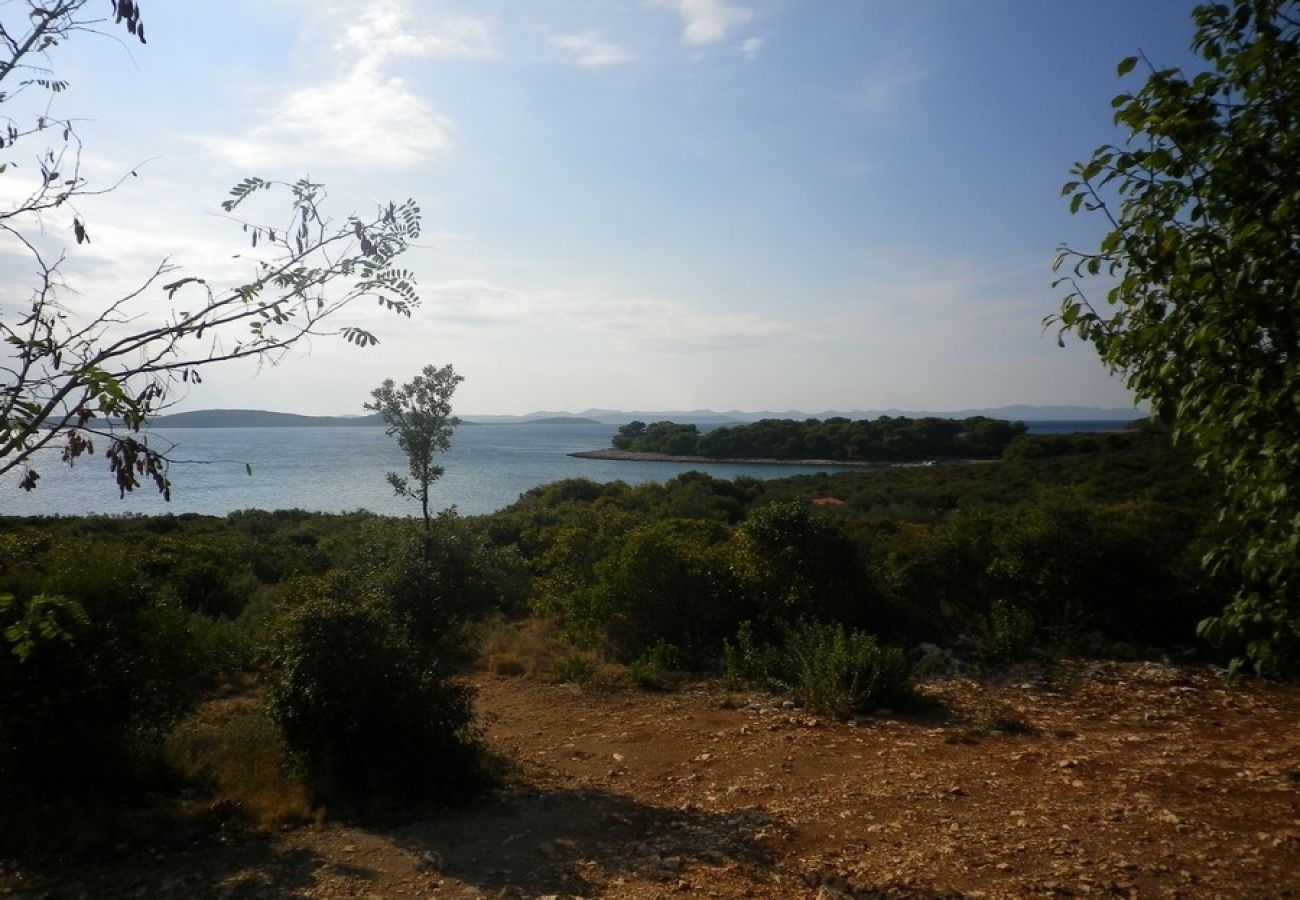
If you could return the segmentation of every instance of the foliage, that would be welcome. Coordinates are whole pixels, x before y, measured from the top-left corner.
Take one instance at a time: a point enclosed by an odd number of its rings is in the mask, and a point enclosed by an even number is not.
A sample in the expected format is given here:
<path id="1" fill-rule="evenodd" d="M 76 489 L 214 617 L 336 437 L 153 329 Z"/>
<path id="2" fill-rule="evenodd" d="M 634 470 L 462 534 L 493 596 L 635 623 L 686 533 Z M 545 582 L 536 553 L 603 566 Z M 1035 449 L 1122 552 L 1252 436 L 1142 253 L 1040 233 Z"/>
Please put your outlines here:
<path id="1" fill-rule="evenodd" d="M 269 712 L 319 793 L 355 796 L 452 796 L 472 787 L 478 774 L 478 752 L 471 731 L 470 694 L 429 662 L 396 616 L 381 604 L 327 595 L 308 600 L 290 614 L 284 622 L 277 657 L 277 674 L 269 692 Z"/>
<path id="2" fill-rule="evenodd" d="M 779 645 L 756 643 L 748 622 L 739 629 L 736 645 L 726 644 L 724 657 L 726 677 L 734 684 L 754 684 L 768 689 L 783 686 L 793 691 L 799 702 L 809 710 L 843 718 L 882 707 L 905 703 L 911 698 L 911 667 L 900 649 L 880 646 L 873 637 L 861 631 L 846 629 L 842 624 L 802 621 L 784 629 Z"/>
<path id="3" fill-rule="evenodd" d="M 648 426 L 639 421 L 635 421 L 621 427 L 612 439 L 612 445 L 618 449 L 639 452 L 647 452 L 674 455 L 687 455 L 695 453 L 699 436 L 698 426 L 691 424 L 681 424 L 665 421 L 654 422 Z"/>
<path id="4" fill-rule="evenodd" d="M 649 425 L 636 420 L 621 427 L 611 440 L 616 449 L 674 455 L 698 455 L 718 459 L 764 458 L 785 460 L 810 459 L 883 462 L 912 461 L 936 458 L 997 458 L 1008 444 L 1026 432 L 1026 425 L 978 416 L 960 420 L 929 417 L 917 419 L 883 416 L 875 420 L 851 420 L 841 417 L 818 420 L 765 419 L 742 425 L 718 427 L 700 435 L 696 425 L 660 421 Z"/>
<path id="5" fill-rule="evenodd" d="M 1035 634 L 1034 618 L 1030 611 L 1010 604 L 1003 600 L 994 600 L 986 616 L 981 620 L 979 629 L 982 655 L 987 661 L 995 663 L 1009 663 L 1024 659 L 1032 648 Z"/>
<path id="6" fill-rule="evenodd" d="M 628 665 L 628 678 L 634 686 L 647 691 L 663 690 L 668 686 L 673 672 L 680 670 L 682 663 L 681 653 L 677 647 L 665 641 L 661 640 L 646 650 L 643 654 Z"/>
<path id="7" fill-rule="evenodd" d="M 396 495 L 419 501 L 426 529 L 431 529 L 430 492 L 432 483 L 442 476 L 444 468 L 434 463 L 435 455 L 449 449 L 452 432 L 460 421 L 451 414 L 451 397 L 464 377 L 456 375 L 451 365 L 440 368 L 429 365 L 409 382 L 397 388 L 392 379 L 387 379 L 372 392 L 373 402 L 365 404 L 365 408 L 377 412 L 387 427 L 387 434 L 394 437 L 407 457 L 410 480 L 390 471 L 386 476 Z"/>
<path id="8" fill-rule="evenodd" d="M 23 793 L 39 796 L 127 791 L 156 764 L 165 729 L 193 706 L 200 694 L 244 660 L 242 641 L 235 635 L 204 618 L 159 602 L 130 558 L 103 547 L 84 549 L 73 559 L 59 552 L 48 571 L 38 571 L 8 582 L 9 594 L 0 595 L 0 689 L 6 701 L 0 705 L 0 794 Z M 7 569 L 9 560 L 0 560 L 0 573 Z"/>
<path id="9" fill-rule="evenodd" d="M 734 547 L 735 566 L 744 583 L 750 609 L 766 622 L 786 621 L 808 616 L 846 621 L 861 618 L 864 613 L 862 573 L 854 543 L 831 521 L 818 515 L 805 502 L 764 505 L 752 511 L 735 532 Z"/>
<path id="10" fill-rule="evenodd" d="M 714 429 L 701 436 L 693 452 L 712 458 L 824 459 L 846 461 L 894 462 L 947 458 L 997 458 L 1005 446 L 1027 429 L 1023 423 L 1002 421 L 980 416 L 960 420 L 931 417 L 915 418 L 882 416 L 874 420 L 851 420 L 841 417 L 800 421 L 767 419 L 747 424 Z"/>
<path id="11" fill-rule="evenodd" d="M 723 677 L 732 688 L 750 684 L 770 691 L 779 688 L 783 672 L 783 657 L 780 649 L 774 645 L 756 640 L 753 623 L 747 620 L 739 624 L 734 645 L 729 639 L 723 641 Z"/>
<path id="12" fill-rule="evenodd" d="M 1260 672 L 1300 672 L 1300 382 L 1300 256 L 1295 249 L 1300 217 L 1300 22 L 1290 0 L 1237 0 L 1196 6 L 1194 46 L 1206 67 L 1192 75 L 1133 56 L 1118 64 L 1121 77 L 1142 64 L 1148 71 L 1141 89 L 1115 98 L 1115 122 L 1128 130 L 1125 146 L 1102 145 L 1063 188 L 1072 209 L 1099 213 L 1110 227 L 1095 253 L 1063 248 L 1056 264 L 1071 290 L 1049 322 L 1094 344 L 1106 366 L 1121 374 L 1137 397 L 1148 401 L 1224 485 L 1227 512 L 1239 526 L 1217 562 L 1241 578 L 1236 598 L 1202 630 L 1214 639 L 1236 643 Z M 1090 302 L 1075 279 L 1100 274 L 1111 282 L 1104 305 Z"/>
<path id="13" fill-rule="evenodd" d="M 910 669 L 902 650 L 879 646 L 874 638 L 864 632 L 847 630 L 842 624 L 804 623 L 790 630 L 786 640 L 787 665 L 796 696 L 803 705 L 811 710 L 843 717 L 905 702 L 910 694 Z"/>
<path id="14" fill-rule="evenodd" d="M 359 589 L 388 606 L 403 621 L 421 651 L 446 660 L 469 648 L 467 633 L 471 623 L 482 621 L 494 615 L 518 612 L 524 606 L 529 584 L 527 571 L 513 548 L 491 546 L 477 525 L 447 509 L 434 517 L 427 531 L 401 520 L 374 520 L 349 534 L 345 547 L 339 549 L 335 568 L 353 575 Z"/>
<path id="15" fill-rule="evenodd" d="M 178 386 L 198 383 L 212 364 L 249 358 L 273 362 L 305 337 L 332 334 L 362 347 L 377 342 L 373 334 L 356 326 L 334 326 L 342 313 L 361 298 L 370 298 L 405 316 L 419 303 L 412 274 L 394 264 L 419 233 L 419 211 L 413 202 L 386 205 L 368 216 L 329 217 L 325 187 L 307 180 L 285 183 L 247 177 L 221 206 L 228 215 L 255 205 L 256 195 L 287 194 L 288 208 L 279 222 L 237 220 L 251 244 L 248 279 L 230 286 L 178 270 L 165 259 L 122 294 L 87 303 L 97 291 L 79 288 L 65 268 L 96 228 L 78 202 L 122 185 L 94 186 L 82 171 L 82 147 L 74 121 L 51 114 L 55 96 L 67 87 L 45 64 L 74 35 L 110 25 L 92 16 L 89 0 L 22 1 L 13 17 L 0 24 L 5 40 L 0 51 L 0 101 L 8 115 L 0 168 L 9 199 L 0 208 L 0 239 L 9 253 L 25 257 L 34 273 L 29 299 L 0 310 L 6 377 L 0 385 L 0 474 L 17 471 L 21 488 L 34 490 L 41 475 L 33 465 L 40 449 L 61 447 L 64 463 L 101 451 L 114 481 L 123 494 L 149 480 L 169 498 L 168 452 L 142 430 L 153 415 L 167 406 Z M 143 42 L 144 27 L 135 4 L 120 2 L 115 23 Z M 66 241 L 50 241 L 53 232 L 71 235 Z"/>
<path id="16" fill-rule="evenodd" d="M 699 521 L 667 519 L 638 527 L 628 533 L 617 548 L 595 566 L 596 583 L 589 595 L 592 604 L 583 611 L 591 628 L 598 629 L 618 657 L 629 661 L 663 641 L 680 649 L 686 660 L 694 660 L 717 647 L 722 637 L 732 631 L 739 619 L 738 597 L 724 544 L 725 529 Z"/>

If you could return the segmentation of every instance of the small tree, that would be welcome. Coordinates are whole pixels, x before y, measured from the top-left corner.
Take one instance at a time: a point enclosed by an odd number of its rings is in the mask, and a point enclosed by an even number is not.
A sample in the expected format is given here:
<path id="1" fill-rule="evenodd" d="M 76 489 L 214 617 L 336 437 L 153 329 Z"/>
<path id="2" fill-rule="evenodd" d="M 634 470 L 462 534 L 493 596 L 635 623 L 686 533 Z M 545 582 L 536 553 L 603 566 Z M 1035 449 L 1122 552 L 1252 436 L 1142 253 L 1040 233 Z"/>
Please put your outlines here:
<path id="1" fill-rule="evenodd" d="M 451 414 L 451 398 L 456 388 L 464 379 L 449 365 L 439 368 L 429 365 L 410 382 L 399 387 L 389 378 L 371 393 L 375 402 L 365 404 L 365 408 L 377 412 L 387 426 L 387 434 L 396 438 L 408 461 L 410 479 L 393 472 L 387 473 L 387 479 L 397 495 L 420 502 L 426 535 L 431 532 L 432 522 L 429 503 L 431 486 L 444 473 L 444 467 L 434 464 L 435 454 L 448 450 L 452 433 L 460 421 Z"/>
<path id="2" fill-rule="evenodd" d="M 1240 526 L 1234 544 L 1216 558 L 1240 574 L 1241 590 L 1219 618 L 1202 623 L 1202 634 L 1236 646 L 1263 672 L 1300 669 L 1300 297 L 1300 10 L 1294 0 L 1239 0 L 1196 6 L 1194 47 L 1206 61 L 1206 69 L 1190 76 L 1175 68 L 1156 68 L 1138 56 L 1119 63 L 1121 77 L 1143 63 L 1149 72 L 1141 90 L 1114 98 L 1115 121 L 1129 130 L 1124 147 L 1102 145 L 1063 188 L 1072 209 L 1102 214 L 1111 227 L 1095 253 L 1063 247 L 1056 263 L 1070 289 L 1057 314 L 1045 320 L 1094 344 L 1105 364 L 1173 426 L 1174 437 L 1188 442 L 1224 485 L 1229 513 Z M 1078 276 L 1101 274 L 1113 280 L 1104 305 L 1093 304 L 1079 287 Z"/>
<path id="3" fill-rule="evenodd" d="M 50 56 L 74 34 L 117 27 L 144 42 L 144 26 L 137 3 L 113 0 L 111 21 L 89 12 L 90 0 L 22 1 L 0 9 L 0 173 L 5 189 L 0 205 L 0 251 L 27 258 L 34 276 L 29 293 L 0 297 L 0 475 L 17 470 L 24 490 L 37 486 L 36 453 L 59 447 L 67 464 L 105 444 L 110 471 L 122 493 L 137 488 L 143 476 L 169 498 L 166 457 L 140 432 L 152 415 L 167 407 L 177 386 L 199 383 L 203 369 L 215 363 L 250 358 L 273 362 L 305 336 L 334 334 L 362 347 L 377 339 L 362 327 L 333 325 L 339 313 L 365 296 L 405 316 L 418 304 L 412 275 L 393 263 L 419 233 L 419 211 L 413 202 L 380 206 L 373 215 L 330 220 L 323 186 L 306 180 L 284 183 L 247 177 L 221 206 L 230 215 L 257 194 L 284 190 L 290 199 L 288 213 L 273 224 L 236 219 L 251 245 L 249 280 L 223 288 L 198 275 L 178 273 L 165 259 L 125 294 L 105 296 L 93 285 L 76 286 L 63 271 L 65 261 L 93 237 L 94 223 L 78 201 L 114 189 L 93 186 L 81 172 L 82 147 L 72 121 L 52 115 L 53 99 L 68 87 L 47 65 Z"/>

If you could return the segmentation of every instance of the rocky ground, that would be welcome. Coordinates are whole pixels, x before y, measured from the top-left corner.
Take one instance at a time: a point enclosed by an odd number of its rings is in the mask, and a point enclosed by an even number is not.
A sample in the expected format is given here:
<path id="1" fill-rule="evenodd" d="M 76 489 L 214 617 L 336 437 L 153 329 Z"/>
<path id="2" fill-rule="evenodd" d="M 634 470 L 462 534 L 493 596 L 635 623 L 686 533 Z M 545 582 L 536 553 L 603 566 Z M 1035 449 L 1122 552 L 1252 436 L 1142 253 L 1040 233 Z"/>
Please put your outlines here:
<path id="1" fill-rule="evenodd" d="M 584 693 L 575 687 L 484 675 L 478 679 L 479 705 L 491 746 L 515 764 L 511 783 L 477 806 L 413 822 L 381 825 L 326 824 L 267 835 L 234 832 L 180 848 L 132 849 L 102 861 L 67 861 L 35 871 L 10 864 L 0 871 L 0 890 L 21 897 L 668 897 L 1014 897 L 1037 896 L 1278 897 L 1300 895 L 1300 688 L 1250 684 L 1231 687 L 1217 670 L 1148 663 L 1078 663 L 989 683 L 958 679 L 929 682 L 924 690 L 938 702 L 927 714 L 881 714 L 853 724 L 822 720 L 769 696 L 728 693 L 717 683 L 692 684 L 672 693 Z"/>

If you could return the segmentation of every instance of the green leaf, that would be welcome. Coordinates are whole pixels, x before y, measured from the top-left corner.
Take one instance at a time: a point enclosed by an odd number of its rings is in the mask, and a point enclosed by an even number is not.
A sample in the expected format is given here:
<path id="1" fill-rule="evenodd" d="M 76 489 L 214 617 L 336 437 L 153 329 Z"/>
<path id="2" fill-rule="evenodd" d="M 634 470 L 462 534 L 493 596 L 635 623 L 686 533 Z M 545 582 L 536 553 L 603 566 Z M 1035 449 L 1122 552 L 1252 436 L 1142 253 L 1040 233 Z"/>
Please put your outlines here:
<path id="1" fill-rule="evenodd" d="M 1117 76 L 1123 77 L 1133 70 L 1139 60 L 1138 56 L 1129 56 L 1120 61 L 1117 67 Z"/>

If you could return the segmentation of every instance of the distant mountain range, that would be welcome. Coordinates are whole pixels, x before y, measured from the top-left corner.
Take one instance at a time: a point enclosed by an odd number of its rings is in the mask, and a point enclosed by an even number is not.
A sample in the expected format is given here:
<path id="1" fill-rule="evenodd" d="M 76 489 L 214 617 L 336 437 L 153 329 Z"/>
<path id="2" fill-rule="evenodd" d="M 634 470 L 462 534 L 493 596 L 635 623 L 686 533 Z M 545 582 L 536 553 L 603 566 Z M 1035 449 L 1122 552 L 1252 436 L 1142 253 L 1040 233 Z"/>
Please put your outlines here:
<path id="1" fill-rule="evenodd" d="M 868 410 L 805 412 L 796 410 L 751 412 L 735 410 L 722 412 L 701 409 L 660 411 L 589 409 L 577 414 L 560 411 L 539 411 L 522 415 L 465 415 L 461 424 L 602 424 L 621 425 L 633 420 L 649 422 L 667 420 L 684 424 L 717 425 L 751 422 L 767 418 L 804 420 L 810 418 L 824 419 L 838 416 L 851 419 L 873 419 L 883 416 L 963 418 L 983 415 L 991 418 L 1026 421 L 1126 421 L 1147 417 L 1142 410 L 1073 406 L 1042 406 L 1015 405 L 993 408 L 948 411 Z M 312 416 L 260 410 L 225 409 L 174 413 L 157 417 L 151 423 L 156 427 L 212 428 L 217 427 L 280 427 L 377 426 L 383 424 L 378 415 L 348 416 Z"/>
<path id="2" fill-rule="evenodd" d="M 218 428 L 223 427 L 309 427 L 332 426 L 374 426 L 383 424 L 377 414 L 361 416 L 311 416 L 288 413 L 243 409 L 220 409 L 216 410 L 202 410 L 161 415 L 151 420 L 154 427 Z"/>
<path id="3" fill-rule="evenodd" d="M 797 410 L 773 411 L 750 411 L 730 410 L 721 412 L 707 409 L 654 411 L 636 410 L 629 411 L 593 408 L 577 413 L 576 418 L 592 420 L 600 423 L 621 425 L 633 420 L 649 422 L 667 420 L 685 424 L 716 425 L 752 422 L 769 418 L 802 420 L 811 418 L 824 419 L 838 416 L 851 419 L 875 419 L 881 416 L 932 417 L 961 419 L 975 416 L 1024 421 L 1124 421 L 1145 418 L 1148 413 L 1134 408 L 1103 408 L 1068 405 L 1050 406 L 1012 405 L 1003 407 L 944 411 L 923 411 L 895 409 L 804 412 Z M 485 424 L 494 423 L 529 422 L 544 419 L 574 420 L 575 414 L 557 411 L 540 411 L 522 415 L 469 415 L 465 419 Z"/>

